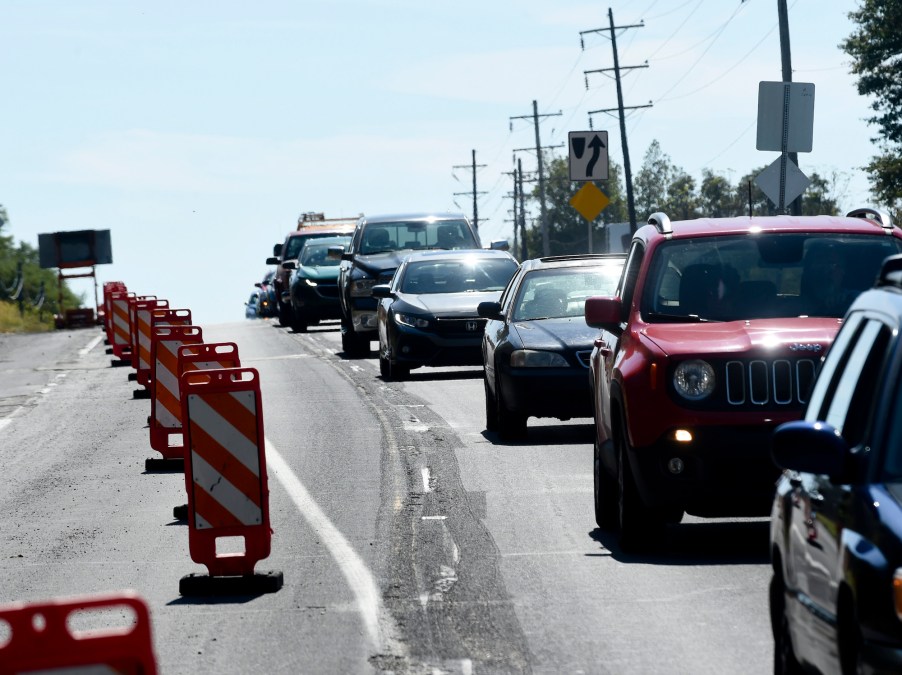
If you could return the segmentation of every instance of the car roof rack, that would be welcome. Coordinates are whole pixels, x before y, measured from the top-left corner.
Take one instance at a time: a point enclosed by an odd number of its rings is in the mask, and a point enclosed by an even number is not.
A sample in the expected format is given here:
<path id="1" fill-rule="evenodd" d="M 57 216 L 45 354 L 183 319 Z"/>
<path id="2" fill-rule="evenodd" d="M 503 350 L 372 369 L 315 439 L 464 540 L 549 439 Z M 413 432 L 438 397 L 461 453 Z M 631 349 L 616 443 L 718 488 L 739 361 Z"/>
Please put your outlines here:
<path id="1" fill-rule="evenodd" d="M 855 209 L 847 213 L 847 217 L 861 218 L 875 221 L 888 233 L 892 231 L 894 226 L 890 214 L 874 208 L 867 207 Z"/>
<path id="2" fill-rule="evenodd" d="M 670 218 L 664 212 L 655 212 L 649 216 L 647 223 L 656 227 L 659 233 L 666 235 L 671 235 L 673 231 Z"/>
<path id="3" fill-rule="evenodd" d="M 902 287 L 902 253 L 888 257 L 883 261 L 875 286 L 891 286 Z"/>
<path id="4" fill-rule="evenodd" d="M 549 256 L 545 256 L 538 258 L 542 262 L 551 262 L 587 259 L 604 259 L 621 258 L 625 257 L 625 253 L 605 253 L 591 254 L 588 253 L 584 254 L 573 254 Z"/>

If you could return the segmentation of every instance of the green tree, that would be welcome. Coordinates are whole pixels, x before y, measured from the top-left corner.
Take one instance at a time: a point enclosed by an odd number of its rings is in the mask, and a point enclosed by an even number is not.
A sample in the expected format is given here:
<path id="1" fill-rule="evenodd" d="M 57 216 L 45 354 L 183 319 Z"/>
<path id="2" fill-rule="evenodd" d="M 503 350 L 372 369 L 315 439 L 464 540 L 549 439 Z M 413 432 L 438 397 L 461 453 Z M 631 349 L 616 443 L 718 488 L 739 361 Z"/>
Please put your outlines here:
<path id="1" fill-rule="evenodd" d="M 698 206 L 700 213 L 708 217 L 720 218 L 737 216 L 743 214 L 743 206 L 742 199 L 739 193 L 730 183 L 728 178 L 720 174 L 715 173 L 709 169 L 703 169 L 698 201 Z"/>
<path id="2" fill-rule="evenodd" d="M 871 195 L 894 211 L 897 219 L 902 215 L 902 30 L 902 0 L 863 0 L 858 9 L 848 14 L 858 27 L 840 46 L 852 59 L 852 73 L 858 77 L 857 87 L 860 94 L 872 97 L 871 107 L 877 113 L 867 121 L 879 129 L 879 137 L 875 139 L 880 151 L 865 168 L 872 181 Z"/>
<path id="3" fill-rule="evenodd" d="M 569 162 L 567 158 L 553 158 L 545 163 L 547 172 L 545 184 L 549 246 L 551 255 L 581 254 L 589 252 L 589 223 L 570 205 L 570 199 L 583 186 L 582 182 L 571 181 L 569 177 Z M 620 166 L 612 162 L 609 171 L 609 179 L 605 181 L 596 181 L 595 185 L 608 197 L 610 203 L 592 224 L 592 252 L 601 252 L 604 239 L 603 224 L 626 221 L 626 206 L 624 200 Z M 542 255 L 542 237 L 540 225 L 537 221 L 527 232 L 527 248 L 530 258 Z M 531 201 L 538 204 L 538 186 L 532 190 Z"/>

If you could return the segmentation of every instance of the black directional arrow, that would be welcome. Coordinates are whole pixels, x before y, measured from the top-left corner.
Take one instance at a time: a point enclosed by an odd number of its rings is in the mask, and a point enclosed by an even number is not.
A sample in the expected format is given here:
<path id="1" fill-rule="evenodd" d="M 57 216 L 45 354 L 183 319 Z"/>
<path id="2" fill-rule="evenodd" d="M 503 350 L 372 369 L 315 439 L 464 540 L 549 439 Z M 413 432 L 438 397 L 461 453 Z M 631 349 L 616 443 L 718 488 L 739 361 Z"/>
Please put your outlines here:
<path id="1" fill-rule="evenodd" d="M 604 144 L 598 135 L 595 135 L 588 145 L 592 150 L 592 156 L 588 163 L 587 162 L 586 171 L 587 175 L 591 177 L 593 174 L 594 168 L 600 156 L 600 149 L 605 147 Z"/>

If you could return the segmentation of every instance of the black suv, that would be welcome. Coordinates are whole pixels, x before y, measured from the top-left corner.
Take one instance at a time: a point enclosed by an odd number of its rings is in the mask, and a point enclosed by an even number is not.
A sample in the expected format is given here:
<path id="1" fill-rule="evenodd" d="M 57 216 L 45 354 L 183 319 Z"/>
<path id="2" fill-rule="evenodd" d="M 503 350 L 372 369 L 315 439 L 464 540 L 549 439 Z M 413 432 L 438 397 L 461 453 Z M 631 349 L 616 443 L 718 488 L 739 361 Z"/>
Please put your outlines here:
<path id="1" fill-rule="evenodd" d="M 372 295 L 372 287 L 378 284 L 388 284 L 401 261 L 412 251 L 430 249 L 481 249 L 478 234 L 464 214 L 421 214 L 362 216 L 357 223 L 350 246 L 346 249 L 333 249 L 332 255 L 341 250 L 341 262 L 338 280 L 339 295 L 341 306 L 341 331 L 343 352 L 351 358 L 368 355 L 370 341 L 378 339 L 376 314 L 377 302 Z M 506 249 L 508 243 L 504 240 L 492 241 L 491 249 Z"/>
<path id="2" fill-rule="evenodd" d="M 775 672 L 902 672 L 902 339 L 902 254 L 885 259 L 874 287 L 862 293 L 851 306 L 815 380 L 803 420 L 782 424 L 773 434 L 772 458 L 784 471 L 779 480 L 771 516 L 771 553 L 773 572 L 770 594 L 771 619 L 775 641 Z"/>

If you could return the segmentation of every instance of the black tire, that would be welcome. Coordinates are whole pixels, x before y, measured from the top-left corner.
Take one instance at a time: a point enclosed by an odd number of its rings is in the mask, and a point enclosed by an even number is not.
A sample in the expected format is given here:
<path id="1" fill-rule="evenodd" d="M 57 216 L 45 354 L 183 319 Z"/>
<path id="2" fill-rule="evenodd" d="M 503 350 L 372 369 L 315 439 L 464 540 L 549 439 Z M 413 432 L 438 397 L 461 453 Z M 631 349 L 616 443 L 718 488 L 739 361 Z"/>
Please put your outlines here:
<path id="1" fill-rule="evenodd" d="M 527 416 L 513 411 L 509 410 L 503 396 L 503 391 L 497 379 L 496 380 L 496 404 L 498 428 L 498 432 L 502 440 L 518 440 L 524 438 L 526 434 L 527 422 Z"/>
<path id="2" fill-rule="evenodd" d="M 410 374 L 410 367 L 405 364 L 400 364 L 389 359 L 388 362 L 388 366 L 389 374 L 388 379 L 395 381 L 401 381 L 407 379 Z"/>
<path id="3" fill-rule="evenodd" d="M 486 430 L 492 432 L 498 431 L 499 424 L 498 419 L 498 414 L 497 403 L 493 394 L 492 394 L 488 384 L 487 378 L 484 373 L 485 406 Z"/>
<path id="4" fill-rule="evenodd" d="M 852 594 L 847 587 L 841 587 L 838 605 L 838 631 L 839 653 L 841 671 L 842 675 L 855 675 L 863 670 L 861 666 L 862 636 Z"/>
<path id="5" fill-rule="evenodd" d="M 352 358 L 362 358 L 368 355 L 370 350 L 368 337 L 362 338 L 353 331 L 353 328 L 343 328 L 341 336 L 342 348 L 346 356 Z"/>
<path id="6" fill-rule="evenodd" d="M 379 362 L 380 374 L 385 380 L 390 379 L 390 365 L 388 359 L 382 355 L 380 351 L 379 358 Z"/>
<path id="7" fill-rule="evenodd" d="M 649 552 L 658 547 L 664 534 L 664 519 L 648 507 L 643 501 L 635 482 L 629 460 L 629 446 L 626 434 L 626 426 L 624 422 L 617 431 L 618 457 L 618 508 L 619 545 L 626 552 Z"/>
<path id="8" fill-rule="evenodd" d="M 292 309 L 291 318 L 291 326 L 294 331 L 300 333 L 307 332 L 308 328 L 308 323 L 303 314 Z"/>
<path id="9" fill-rule="evenodd" d="M 292 321 L 292 313 L 290 305 L 279 300 L 278 321 L 280 326 L 287 327 L 291 325 Z"/>
<path id="10" fill-rule="evenodd" d="M 593 465 L 594 485 L 594 506 L 595 520 L 598 527 L 604 530 L 613 530 L 617 528 L 618 522 L 619 489 L 618 481 L 609 475 L 602 463 L 597 438 L 594 443 L 593 453 L 594 459 Z"/>
<path id="11" fill-rule="evenodd" d="M 770 606 L 774 639 L 774 659 L 773 670 L 775 675 L 802 675 L 803 670 L 794 652 L 785 609 L 785 593 L 782 581 L 775 572 L 771 580 L 769 590 Z"/>

